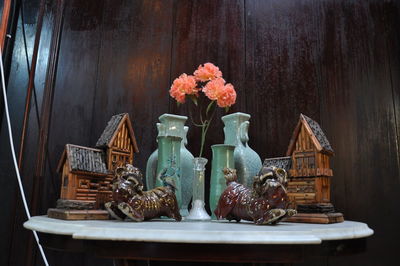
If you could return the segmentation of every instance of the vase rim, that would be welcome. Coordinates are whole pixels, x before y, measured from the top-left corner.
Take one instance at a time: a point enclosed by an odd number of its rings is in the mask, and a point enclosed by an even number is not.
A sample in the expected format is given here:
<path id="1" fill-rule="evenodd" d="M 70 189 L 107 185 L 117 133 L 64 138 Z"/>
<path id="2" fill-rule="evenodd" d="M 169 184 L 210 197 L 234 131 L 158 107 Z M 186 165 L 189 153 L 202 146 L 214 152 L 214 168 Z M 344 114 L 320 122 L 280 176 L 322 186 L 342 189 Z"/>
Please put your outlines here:
<path id="1" fill-rule="evenodd" d="M 227 144 L 214 144 L 216 145 L 212 145 L 211 148 L 225 147 L 234 149 L 236 147 L 235 145 Z"/>
<path id="2" fill-rule="evenodd" d="M 171 138 L 173 140 L 178 140 L 182 141 L 183 138 L 178 136 L 172 135 L 161 135 L 163 136 L 158 136 L 157 139 L 162 138 Z"/>
<path id="3" fill-rule="evenodd" d="M 204 157 L 195 157 L 194 156 L 193 161 L 203 162 L 207 163 L 208 161 L 208 159 Z"/>
<path id="4" fill-rule="evenodd" d="M 181 120 L 185 122 L 188 118 L 187 116 L 182 116 L 173 114 L 165 113 L 165 114 L 160 115 L 158 119 L 162 122 L 165 118 L 172 118 L 177 120 Z"/>
<path id="5" fill-rule="evenodd" d="M 234 117 L 243 117 L 247 119 L 250 119 L 251 117 L 251 115 L 246 113 L 241 112 L 237 112 L 235 113 L 234 113 L 223 116 L 222 117 L 221 119 L 224 121 L 230 119 Z"/>

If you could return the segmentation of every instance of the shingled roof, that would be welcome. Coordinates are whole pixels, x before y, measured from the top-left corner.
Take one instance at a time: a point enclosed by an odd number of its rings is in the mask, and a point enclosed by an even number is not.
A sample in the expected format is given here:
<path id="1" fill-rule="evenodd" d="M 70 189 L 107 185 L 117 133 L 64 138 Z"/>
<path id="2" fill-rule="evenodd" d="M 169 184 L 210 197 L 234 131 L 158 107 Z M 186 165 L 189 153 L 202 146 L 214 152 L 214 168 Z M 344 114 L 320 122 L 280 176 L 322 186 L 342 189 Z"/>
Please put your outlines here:
<path id="1" fill-rule="evenodd" d="M 292 137 L 288 150 L 286 155 L 289 156 L 291 155 L 295 147 L 295 140 L 297 139 L 299 132 L 300 134 L 300 128 L 303 124 L 310 135 L 310 136 L 318 151 L 327 153 L 328 154 L 333 155 L 334 151 L 329 142 L 326 136 L 322 130 L 319 124 L 315 121 L 303 114 L 300 114 L 300 118 Z"/>
<path id="2" fill-rule="evenodd" d="M 113 140 L 119 129 L 122 124 L 123 124 L 126 120 L 129 133 L 132 140 L 133 148 L 135 153 L 139 152 L 136 141 L 131 122 L 130 123 L 129 114 L 127 113 L 123 113 L 112 116 L 111 118 L 108 122 L 106 127 L 98 140 L 96 144 L 96 148 L 106 148 L 111 146 Z"/>
<path id="3" fill-rule="evenodd" d="M 286 156 L 288 157 L 283 157 L 269 158 L 265 159 L 263 163 L 263 167 L 271 167 L 273 166 L 284 169 L 285 170 L 288 172 L 289 171 L 291 167 L 292 161 L 290 156 Z"/>
<path id="4" fill-rule="evenodd" d="M 103 174 L 109 174 L 109 170 L 108 172 L 105 159 L 105 155 L 103 151 L 99 149 L 95 149 L 71 144 L 67 144 L 58 168 L 59 173 L 60 172 L 64 161 L 68 158 L 69 163 L 70 171 L 80 171 L 92 173 Z"/>
<path id="5" fill-rule="evenodd" d="M 119 126 L 121 121 L 126 114 L 127 113 L 123 113 L 121 114 L 115 115 L 111 117 L 111 118 L 108 122 L 106 127 L 98 140 L 95 146 L 99 148 L 106 147 L 112 139 Z"/>

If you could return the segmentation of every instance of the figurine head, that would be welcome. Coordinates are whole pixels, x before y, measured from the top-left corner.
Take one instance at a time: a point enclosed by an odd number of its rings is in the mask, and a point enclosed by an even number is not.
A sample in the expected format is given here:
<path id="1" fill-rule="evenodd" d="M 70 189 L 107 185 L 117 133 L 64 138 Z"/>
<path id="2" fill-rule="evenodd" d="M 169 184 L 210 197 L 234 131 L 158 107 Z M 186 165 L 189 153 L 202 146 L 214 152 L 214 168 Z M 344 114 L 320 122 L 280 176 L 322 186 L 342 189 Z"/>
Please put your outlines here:
<path id="1" fill-rule="evenodd" d="M 236 169 L 230 168 L 225 167 L 222 171 L 223 171 L 224 176 L 226 180 L 227 185 L 231 182 L 235 181 L 236 183 L 237 179 L 237 176 Z"/>
<path id="2" fill-rule="evenodd" d="M 130 190 L 137 193 L 143 191 L 143 180 L 141 171 L 137 168 L 127 163 L 125 167 L 118 167 L 115 171 L 115 175 L 118 180 L 117 182 L 122 184 Z M 114 184 L 116 183 L 115 181 Z"/>
<path id="3" fill-rule="evenodd" d="M 253 188 L 254 192 L 259 196 L 261 196 L 267 193 L 268 193 L 269 189 L 271 188 L 275 188 L 279 186 L 284 186 L 287 182 L 287 173 L 284 169 L 271 166 L 273 167 L 265 167 L 259 174 L 259 175 L 254 177 Z"/>

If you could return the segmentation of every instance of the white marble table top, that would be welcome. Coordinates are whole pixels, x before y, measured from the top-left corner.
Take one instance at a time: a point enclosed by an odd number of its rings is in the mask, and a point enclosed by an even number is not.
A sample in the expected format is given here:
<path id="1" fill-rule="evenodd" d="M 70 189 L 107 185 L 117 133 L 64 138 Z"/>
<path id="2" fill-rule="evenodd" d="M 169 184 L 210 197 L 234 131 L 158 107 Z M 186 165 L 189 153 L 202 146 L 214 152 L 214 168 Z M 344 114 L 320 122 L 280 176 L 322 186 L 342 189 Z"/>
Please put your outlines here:
<path id="1" fill-rule="evenodd" d="M 24 223 L 24 227 L 31 230 L 35 230 L 39 232 L 62 235 L 70 235 L 75 239 L 99 240 L 122 241 L 134 241 L 167 243 L 199 243 L 222 244 L 319 244 L 323 241 L 362 238 L 370 236 L 374 233 L 366 224 L 358 222 L 346 221 L 342 223 L 328 224 L 278 223 L 280 224 L 272 226 L 264 225 L 260 226 L 247 222 L 240 222 L 240 223 L 224 221 L 198 222 L 177 222 L 169 220 L 154 220 L 140 223 L 111 220 L 94 220 L 72 221 L 53 219 L 46 216 L 36 216 Z"/>

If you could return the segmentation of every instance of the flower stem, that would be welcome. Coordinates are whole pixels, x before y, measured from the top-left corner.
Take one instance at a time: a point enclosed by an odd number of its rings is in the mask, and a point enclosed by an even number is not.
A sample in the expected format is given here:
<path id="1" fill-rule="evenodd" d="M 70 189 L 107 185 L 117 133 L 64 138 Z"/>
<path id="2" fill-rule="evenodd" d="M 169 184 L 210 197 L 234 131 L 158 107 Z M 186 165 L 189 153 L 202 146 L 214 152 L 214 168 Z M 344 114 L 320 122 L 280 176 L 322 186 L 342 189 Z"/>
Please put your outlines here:
<path id="1" fill-rule="evenodd" d="M 200 154 L 199 152 L 199 157 L 203 157 L 202 156 L 205 140 L 206 132 L 205 128 L 206 130 L 206 127 L 207 121 L 204 121 L 204 123 L 202 125 L 201 143 Z"/>
<path id="2" fill-rule="evenodd" d="M 202 157 L 202 155 L 204 147 L 206 135 L 208 131 L 210 125 L 215 113 L 215 108 L 213 112 L 212 113 L 212 114 L 208 120 L 205 120 L 203 124 L 202 125 L 201 143 L 201 145 L 199 157 Z"/>

